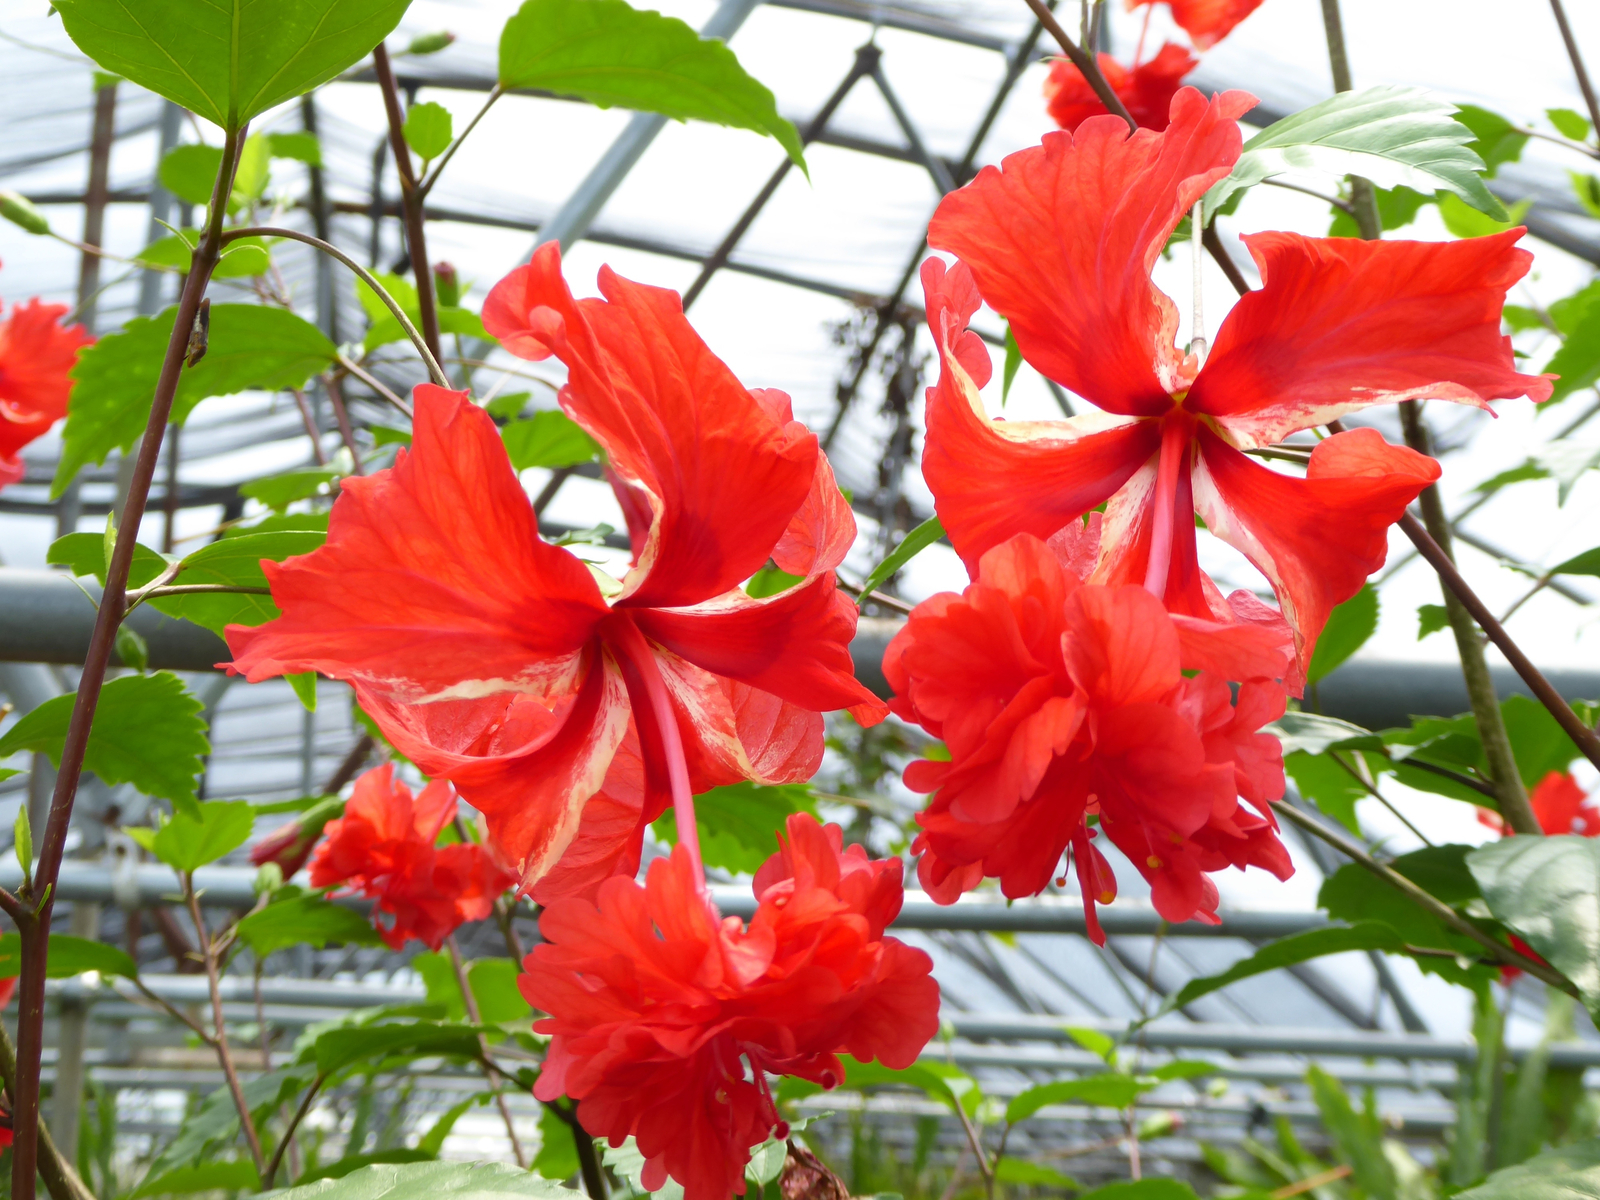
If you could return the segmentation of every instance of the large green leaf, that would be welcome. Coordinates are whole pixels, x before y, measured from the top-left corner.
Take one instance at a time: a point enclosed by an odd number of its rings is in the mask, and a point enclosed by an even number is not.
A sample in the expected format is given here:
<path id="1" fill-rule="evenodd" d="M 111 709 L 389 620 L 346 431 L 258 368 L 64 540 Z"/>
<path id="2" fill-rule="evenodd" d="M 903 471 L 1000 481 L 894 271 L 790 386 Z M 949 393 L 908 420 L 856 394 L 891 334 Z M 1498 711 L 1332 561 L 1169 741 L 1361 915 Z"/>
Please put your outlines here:
<path id="1" fill-rule="evenodd" d="M 1379 616 L 1379 598 L 1376 590 L 1370 583 L 1362 586 L 1355 596 L 1334 608 L 1317 642 L 1307 673 L 1307 683 L 1316 683 L 1342 664 L 1372 636 L 1376 629 Z"/>
<path id="2" fill-rule="evenodd" d="M 1316 755 L 1331 749 L 1382 749 L 1383 741 L 1370 731 L 1340 719 L 1307 712 L 1289 712 L 1263 729 L 1279 738 L 1285 754 L 1300 752 Z"/>
<path id="3" fill-rule="evenodd" d="M 410 0 L 186 0 L 60 0 L 55 6 L 72 41 L 100 66 L 173 101 L 223 128 L 236 128 L 259 113 L 324 83 L 369 54 L 396 26 Z"/>
<path id="4" fill-rule="evenodd" d="M 349 945 L 381 945 L 381 939 L 370 922 L 354 910 L 338 905 L 319 895 L 305 895 L 274 903 L 243 918 L 235 928 L 238 936 L 260 959 L 279 949 L 303 943 L 319 949 L 331 942 Z"/>
<path id="5" fill-rule="evenodd" d="M 79 532 L 68 534 L 52 543 L 47 553 L 47 560 L 50 564 L 67 566 L 76 576 L 93 576 L 103 587 L 107 576 L 106 537 L 98 533 Z M 136 545 L 130 569 L 128 584 L 129 588 L 138 588 L 150 582 L 169 565 L 168 560 L 152 548 L 140 543 Z"/>
<path id="6" fill-rule="evenodd" d="M 1246 978 L 1329 955 L 1357 951 L 1378 950 L 1395 953 L 1403 952 L 1403 943 L 1399 935 L 1387 925 L 1376 921 L 1363 921 L 1350 926 L 1337 926 L 1289 935 L 1267 944 L 1253 954 L 1237 962 L 1223 973 L 1192 979 L 1164 1005 L 1164 1011 L 1181 1008 L 1204 996 Z"/>
<path id="7" fill-rule="evenodd" d="M 233 1193 L 244 1191 L 254 1192 L 260 1190 L 260 1179 L 254 1165 L 246 1160 L 213 1160 L 175 1169 L 141 1183 L 137 1190 L 132 1193 L 132 1200 L 142 1200 L 147 1197 L 222 1191 Z"/>
<path id="8" fill-rule="evenodd" d="M 51 494 L 58 497 L 85 463 L 103 463 L 113 449 L 129 450 L 145 429 L 176 312 L 172 307 L 156 317 L 132 319 L 121 332 L 107 335 L 81 353 L 71 374 L 74 381 L 59 463 Z M 173 404 L 172 420 L 181 425 L 197 403 L 206 398 L 258 388 L 268 390 L 299 387 L 336 359 L 335 346 L 313 325 L 288 310 L 258 305 L 218 304 L 211 307 L 208 353 L 197 365 L 182 372 Z"/>
<path id="9" fill-rule="evenodd" d="M 1451 191 L 1476 209 L 1500 221 L 1508 215 L 1480 178 L 1485 162 L 1469 147 L 1474 133 L 1454 118 L 1455 106 L 1423 88 L 1385 86 L 1341 94 L 1280 120 L 1247 141 L 1231 173 L 1208 192 L 1204 203 L 1208 214 L 1219 208 L 1237 191 L 1290 171 L 1313 171 L 1336 176 L 1359 175 L 1384 188 L 1404 186 L 1423 193 Z"/>
<path id="10" fill-rule="evenodd" d="M 536 412 L 529 419 L 512 421 L 502 428 L 502 438 L 513 467 L 519 471 L 535 467 L 556 468 L 573 466 L 594 460 L 599 456 L 599 445 L 565 413 L 554 410 Z"/>
<path id="11" fill-rule="evenodd" d="M 197 584 L 266 587 L 268 583 L 260 565 L 263 559 L 280 562 L 289 557 L 309 553 L 325 542 L 324 533 L 286 530 L 224 538 L 208 544 L 183 559 L 180 572 L 172 582 L 180 585 Z M 228 624 L 259 625 L 280 615 L 270 595 L 239 593 L 216 593 L 159 597 L 149 602 L 162 612 L 200 624 L 222 635 Z"/>
<path id="12" fill-rule="evenodd" d="M 146 675 L 130 675 L 108 681 L 101 690 L 84 759 L 84 767 L 112 786 L 128 782 L 147 795 L 169 799 L 177 805 L 192 805 L 195 800 L 195 780 L 210 749 L 200 701 L 189 693 L 175 674 L 164 671 Z M 0 759 L 21 751 L 45 752 L 58 767 L 76 693 L 54 697 L 25 715 L 0 740 Z"/>
<path id="13" fill-rule="evenodd" d="M 191 872 L 218 860 L 244 844 L 253 828 L 255 808 L 246 801 L 212 801 L 197 804 L 181 810 L 154 830 L 132 827 L 125 831 L 164 863 L 181 872 Z"/>
<path id="14" fill-rule="evenodd" d="M 1323 1123 L 1339 1152 L 1339 1159 L 1352 1167 L 1352 1179 L 1374 1200 L 1399 1200 L 1395 1170 L 1383 1147 L 1384 1128 L 1376 1112 L 1369 1108 L 1358 1112 L 1337 1080 L 1314 1064 L 1307 1072 L 1307 1081 Z"/>
<path id="15" fill-rule="evenodd" d="M 777 840 L 790 814 L 815 811 L 809 788 L 804 783 L 764 787 L 747 781 L 716 788 L 696 797 L 695 804 L 700 833 L 702 856 L 706 865 L 752 874 L 779 849 Z M 677 831 L 673 812 L 669 808 L 653 827 L 657 837 L 668 843 L 676 843 Z"/>
<path id="16" fill-rule="evenodd" d="M 400 1164 L 435 1161 L 439 1154 L 420 1148 L 395 1147 L 376 1151 L 350 1155 L 307 1171 L 296 1181 L 297 1186 L 303 1186 L 318 1180 L 342 1178 L 372 1164 Z"/>
<path id="17" fill-rule="evenodd" d="M 1321 812 L 1336 819 L 1350 832 L 1359 836 L 1362 832 L 1355 811 L 1356 803 L 1370 795 L 1361 781 L 1335 759 L 1331 753 L 1311 754 L 1302 751 L 1286 754 L 1283 761 L 1285 770 L 1302 797 L 1314 803 Z M 1351 763 L 1351 755 L 1341 753 L 1340 760 Z"/>
<path id="18" fill-rule="evenodd" d="M 1513 837 L 1486 845 L 1468 854 L 1466 861 L 1491 912 L 1576 985 L 1590 1012 L 1600 1012 L 1600 839 L 1562 835 L 1542 837 Z"/>
<path id="19" fill-rule="evenodd" d="M 616 106 L 659 113 L 678 120 L 695 119 L 770 135 L 779 141 L 793 161 L 804 167 L 802 144 L 793 126 L 778 114 L 772 92 L 746 73 L 731 50 L 718 39 L 703 39 L 683 21 L 632 8 L 625 0 L 527 0 L 503 28 L 499 50 L 499 77 L 502 88 L 536 88 L 579 98 L 602 107 Z"/>
<path id="20" fill-rule="evenodd" d="M 1554 381 L 1551 400 L 1555 401 L 1594 385 L 1600 378 L 1600 303 L 1590 303 L 1582 306 L 1577 312 L 1561 346 L 1544 366 L 1546 371 L 1559 374 L 1560 378 Z"/>
<path id="21" fill-rule="evenodd" d="M 221 1149 L 236 1142 L 240 1132 L 238 1113 L 229 1087 L 225 1084 L 206 1096 L 197 1110 L 184 1118 L 176 1135 L 151 1164 L 144 1179 L 153 1184 L 171 1172 L 208 1161 Z M 301 1090 L 311 1082 L 311 1073 L 303 1067 L 279 1069 L 245 1081 L 242 1086 L 246 1104 L 255 1116 L 257 1127 L 261 1125 L 266 1114 L 296 1099 Z"/>
<path id="22" fill-rule="evenodd" d="M 430 1162 L 407 1164 L 381 1164 L 369 1166 L 336 1180 L 326 1180 L 276 1193 L 278 1200 L 459 1200 L 487 1200 L 495 1196 L 533 1197 L 539 1200 L 581 1200 L 580 1194 L 528 1171 L 501 1163 Z"/>
<path id="23" fill-rule="evenodd" d="M 383 1060 L 396 1057 L 440 1056 L 475 1059 L 481 1051 L 477 1033 L 470 1026 L 425 1022 L 360 1027 L 342 1027 L 329 1030 L 318 1036 L 313 1044 L 312 1052 L 319 1075 L 328 1076 L 355 1064 L 376 1065 Z"/>
<path id="24" fill-rule="evenodd" d="M 1482 1185 L 1455 1194 L 1458 1200 L 1600 1200 L 1600 1137 L 1546 1151 L 1519 1164 L 1491 1173 Z"/>
<path id="25" fill-rule="evenodd" d="M 138 974 L 137 966 L 129 955 L 119 948 L 102 942 L 68 935 L 52 934 L 49 939 L 47 969 L 47 978 L 66 978 L 97 970 L 102 975 L 136 978 Z M 21 969 L 20 936 L 13 931 L 0 936 L 0 979 L 18 977 Z"/>
<path id="26" fill-rule="evenodd" d="M 1111 1183 L 1078 1196 L 1075 1200 L 1196 1200 L 1196 1192 L 1186 1183 L 1168 1178 L 1150 1178 L 1137 1181 L 1127 1181 Z"/>
<path id="27" fill-rule="evenodd" d="M 1015 1124 L 1032 1116 L 1048 1105 L 1071 1103 L 1125 1109 L 1147 1091 L 1159 1085 L 1160 1080 L 1129 1075 L 1119 1072 L 1108 1072 L 1073 1079 L 1059 1080 L 1030 1087 L 1013 1098 L 1006 1108 L 1006 1122 Z"/>
<path id="28" fill-rule="evenodd" d="M 581 1165 L 573 1130 L 553 1109 L 546 1107 L 541 1113 L 539 1121 L 540 1147 L 531 1169 L 545 1178 L 559 1181 L 578 1175 Z"/>

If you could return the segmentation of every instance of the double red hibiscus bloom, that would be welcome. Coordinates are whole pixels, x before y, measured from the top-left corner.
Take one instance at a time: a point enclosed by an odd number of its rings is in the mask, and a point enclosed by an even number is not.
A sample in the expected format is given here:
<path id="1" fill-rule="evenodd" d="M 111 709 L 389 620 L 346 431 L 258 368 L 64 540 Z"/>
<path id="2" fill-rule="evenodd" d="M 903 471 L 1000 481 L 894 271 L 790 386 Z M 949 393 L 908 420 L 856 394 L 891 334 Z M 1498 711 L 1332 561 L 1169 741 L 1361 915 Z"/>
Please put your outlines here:
<path id="1" fill-rule="evenodd" d="M 573 300 L 552 243 L 496 287 L 484 307 L 485 324 L 513 354 L 560 357 L 570 373 L 560 399 L 567 413 L 599 443 L 633 543 L 632 565 L 619 581 L 539 535 L 535 516 L 490 417 L 461 394 L 426 385 L 416 389 L 413 444 L 391 470 L 344 482 L 322 549 L 265 569 L 283 616 L 258 628 L 230 627 L 234 666 L 251 679 L 310 670 L 348 681 L 391 742 L 427 775 L 449 779 L 488 820 L 492 841 L 528 887 L 555 866 L 578 834 L 586 802 L 601 790 L 624 739 L 637 746 L 633 823 L 598 857 L 606 870 L 634 871 L 642 832 L 673 796 L 746 779 L 772 783 L 809 779 L 821 761 L 823 711 L 847 707 L 869 724 L 886 708 L 854 679 L 849 651 L 856 611 L 835 585 L 832 570 L 854 541 L 855 523 L 813 434 L 793 418 L 785 394 L 745 389 L 690 328 L 676 294 L 601 272 L 602 300 Z M 802 580 L 774 597 L 751 599 L 740 585 L 769 562 Z"/>
<path id="2" fill-rule="evenodd" d="M 419 939 L 435 951 L 461 923 L 487 918 L 496 900 L 515 880 L 515 876 L 497 863 L 486 847 L 464 841 L 436 848 L 439 835 L 456 814 L 457 800 L 449 782 L 433 780 L 415 798 L 407 784 L 394 778 L 392 765 L 386 764 L 359 777 L 341 818 L 329 821 L 309 867 L 313 887 L 343 886 L 375 899 L 377 931 L 391 948 L 400 949 L 409 939 Z"/>
<path id="3" fill-rule="evenodd" d="M 42 304 L 37 299 L 13 307 L 9 318 L 0 323 L 0 489 L 23 478 L 24 470 L 19 451 L 66 415 L 72 383 L 69 375 L 80 349 L 92 340 L 81 325 L 62 326 L 59 319 L 68 311 L 66 306 Z"/>
<path id="4" fill-rule="evenodd" d="M 595 901 L 567 898 L 547 907 L 539 925 L 546 941 L 528 956 L 518 984 L 531 1005 L 552 1015 L 534 1028 L 553 1037 L 535 1093 L 540 1099 L 573 1098 L 585 1128 L 617 1145 L 631 1134 L 647 1163 L 642 1183 L 653 1191 L 670 1176 L 683 1184 L 686 1200 L 721 1200 L 744 1189 L 743 1175 L 753 1146 L 788 1133 L 768 1088 L 767 1073 L 793 1074 L 831 1088 L 844 1080 L 840 1052 L 900 1069 L 910 1065 L 937 1030 L 938 991 L 927 955 L 883 934 L 902 906 L 899 860 L 870 861 L 860 846 L 843 847 L 839 828 L 800 814 L 789 818 L 786 841 L 753 879 L 758 910 L 746 929 L 736 917 L 722 920 L 698 888 L 698 870 L 683 847 L 652 863 L 643 886 L 623 876 L 602 883 Z"/>
<path id="5" fill-rule="evenodd" d="M 1113 900 L 1117 889 L 1110 866 L 1091 841 L 1090 817 L 1150 883 L 1154 905 L 1167 921 L 1216 920 L 1218 893 L 1205 871 L 1258 865 L 1285 879 L 1293 870 L 1268 805 L 1285 791 L 1280 743 L 1258 728 L 1284 713 L 1288 649 L 1282 636 L 1264 625 L 1219 623 L 1170 613 L 1143 587 L 1080 584 L 1079 573 L 1093 565 L 1094 534 L 1069 527 L 1047 544 L 1025 532 L 983 553 L 975 579 L 962 595 L 940 594 L 918 606 L 885 655 L 884 671 L 896 693 L 893 710 L 946 741 L 950 759 L 914 763 L 905 775 L 909 788 L 936 794 L 919 821 L 920 878 L 933 898 L 947 904 L 991 875 L 1013 899 L 1043 891 L 1070 845 L 1093 939 L 1103 942 L 1093 906 Z M 1236 702 L 1228 682 L 1240 683 Z"/>

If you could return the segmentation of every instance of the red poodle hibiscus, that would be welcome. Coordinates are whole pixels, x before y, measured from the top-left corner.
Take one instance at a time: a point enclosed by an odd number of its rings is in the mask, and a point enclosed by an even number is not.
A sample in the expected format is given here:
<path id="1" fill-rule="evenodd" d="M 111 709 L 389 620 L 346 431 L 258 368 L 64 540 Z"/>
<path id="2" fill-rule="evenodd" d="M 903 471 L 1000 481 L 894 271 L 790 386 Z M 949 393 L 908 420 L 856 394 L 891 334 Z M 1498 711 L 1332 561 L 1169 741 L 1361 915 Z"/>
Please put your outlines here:
<path id="1" fill-rule="evenodd" d="M 1094 905 L 1112 901 L 1117 888 L 1110 866 L 1091 841 L 1090 817 L 1151 884 L 1154 905 L 1165 919 L 1216 921 L 1217 889 L 1205 873 L 1229 866 L 1263 866 L 1282 880 L 1293 871 L 1268 804 L 1285 791 L 1280 744 L 1259 728 L 1283 714 L 1290 652 L 1285 635 L 1262 625 L 1220 623 L 1168 612 L 1144 587 L 1081 584 L 1072 564 L 1085 558 L 1083 539 L 1071 526 L 1048 545 L 1026 532 L 983 553 L 974 582 L 960 595 L 943 593 L 919 604 L 886 651 L 884 671 L 896 694 L 890 708 L 946 742 L 950 760 L 914 762 L 904 777 L 910 789 L 935 795 L 919 820 L 920 879 L 933 898 L 946 904 L 992 875 L 1011 899 L 1039 893 L 1048 886 L 1070 845 L 1092 936 L 1103 943 Z"/>
<path id="2" fill-rule="evenodd" d="M 527 957 L 519 984 L 528 1003 L 551 1015 L 533 1028 L 553 1037 L 535 1093 L 540 1099 L 573 1098 L 583 1127 L 617 1146 L 631 1134 L 646 1161 L 643 1186 L 655 1191 L 671 1176 L 685 1188 L 685 1200 L 721 1200 L 742 1191 L 751 1148 L 788 1131 L 773 1102 L 768 1074 L 794 1074 L 830 1088 L 843 1081 L 840 1053 L 902 1069 L 912 1064 L 938 1027 L 938 991 L 927 955 L 883 934 L 903 903 L 900 861 L 870 861 L 859 845 L 843 849 L 840 828 L 795 814 L 777 853 L 754 877 L 758 908 L 747 929 L 737 918 L 721 919 L 703 891 L 698 867 L 685 845 L 652 863 L 644 886 L 622 876 L 605 880 L 594 903 L 570 897 L 553 903 L 540 918 L 544 943 Z"/>
<path id="3" fill-rule="evenodd" d="M 1098 65 L 1107 83 L 1140 127 L 1161 130 L 1168 126 L 1170 103 L 1183 78 L 1198 65 L 1198 60 L 1180 46 L 1167 42 L 1153 58 L 1126 69 L 1109 55 L 1102 53 L 1097 56 Z M 1049 115 L 1064 130 L 1073 131 L 1085 120 L 1108 111 L 1086 78 L 1068 58 L 1053 60 L 1044 87 Z"/>
<path id="4" fill-rule="evenodd" d="M 944 199 L 930 224 L 929 243 L 960 256 L 953 269 L 931 259 L 922 268 L 929 323 L 941 355 L 941 379 L 929 393 L 924 469 L 940 519 L 971 572 L 986 551 L 1022 531 L 1044 539 L 1106 502 L 1106 535 L 1095 583 L 1142 584 L 1176 613 L 1227 621 L 1230 609 L 1198 568 L 1193 516 L 1248 557 L 1272 583 L 1305 664 L 1332 607 L 1353 595 L 1386 556 L 1388 528 L 1440 470 L 1436 462 L 1361 428 L 1319 441 L 1303 477 L 1272 471 L 1244 454 L 1373 404 L 1428 397 L 1478 405 L 1513 396 L 1549 397 L 1550 378 L 1518 374 L 1500 322 L 1506 290 L 1527 272 L 1532 256 L 1514 245 L 1523 230 L 1445 243 L 1308 238 L 1284 232 L 1246 236 L 1264 286 L 1240 299 L 1221 326 L 1208 360 L 1176 349 L 1177 309 L 1151 282 L 1151 269 L 1177 222 L 1240 155 L 1238 117 L 1256 102 L 1240 91 L 1207 98 L 1186 87 L 1175 96 L 1166 132 L 1136 131 L 1114 117 L 1091 118 L 1073 134 L 1052 133 Z M 982 301 L 1006 318 L 1024 358 L 1045 375 L 1104 411 L 1065 421 L 991 421 L 978 393 L 992 370 L 986 348 L 965 326 Z"/>
<path id="5" fill-rule="evenodd" d="M 643 766 L 643 803 L 610 862 L 631 874 L 644 830 L 678 789 L 698 791 L 744 779 L 773 784 L 810 778 L 822 758 L 822 712 L 846 707 L 870 725 L 887 711 L 854 677 L 849 649 L 856 608 L 837 590 L 832 571 L 854 540 L 854 521 L 813 434 L 793 418 L 785 394 L 746 390 L 690 328 L 676 294 L 600 273 L 605 300 L 574 300 L 560 274 L 559 250 L 551 243 L 495 288 L 484 307 L 485 324 L 513 354 L 561 357 L 570 372 L 561 405 L 605 450 L 609 477 L 633 537 L 633 565 L 619 581 L 539 536 L 535 516 L 490 417 L 461 394 L 426 385 L 416 389 L 413 447 L 389 470 L 343 483 L 322 549 L 266 569 L 282 617 L 257 628 L 229 627 L 235 667 L 250 679 L 310 670 L 352 682 L 362 705 L 398 749 L 430 776 L 449 779 L 488 818 L 492 842 L 530 887 L 561 859 L 631 728 Z M 768 598 L 753 599 L 739 586 L 770 561 L 802 581 Z"/>
<path id="6" fill-rule="evenodd" d="M 398 950 L 412 937 L 436 950 L 460 924 L 488 917 L 497 898 L 515 882 L 515 875 L 497 864 L 485 846 L 460 842 L 436 849 L 437 836 L 455 816 L 457 803 L 449 783 L 436 779 L 415 796 L 403 781 L 394 778 L 392 765 L 386 764 L 360 776 L 342 817 L 329 822 L 309 868 L 313 887 L 342 885 L 375 899 L 375 928 L 390 947 Z"/>
<path id="7" fill-rule="evenodd" d="M 55 422 L 66 415 L 72 382 L 69 376 L 80 349 L 92 341 L 81 325 L 62 326 L 58 319 L 68 311 L 66 305 L 45 305 L 36 299 L 14 307 L 9 318 L 0 324 L 0 489 L 23 478 L 24 470 L 20 455 L 22 448 L 48 431 Z"/>

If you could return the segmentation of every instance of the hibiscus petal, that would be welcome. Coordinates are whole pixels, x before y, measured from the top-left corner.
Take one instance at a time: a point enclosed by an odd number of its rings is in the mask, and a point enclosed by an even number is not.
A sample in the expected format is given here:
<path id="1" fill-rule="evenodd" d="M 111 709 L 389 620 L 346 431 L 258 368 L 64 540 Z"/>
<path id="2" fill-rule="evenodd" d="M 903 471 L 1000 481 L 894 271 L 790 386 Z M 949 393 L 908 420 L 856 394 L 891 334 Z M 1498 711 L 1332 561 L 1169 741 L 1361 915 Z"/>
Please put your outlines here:
<path id="1" fill-rule="evenodd" d="M 1386 559 L 1388 531 L 1418 494 L 1441 475 L 1438 463 L 1407 448 L 1389 445 L 1375 429 L 1357 429 L 1329 437 L 1315 446 L 1305 479 L 1278 473 L 1252 461 L 1204 427 L 1199 434 L 1201 452 L 1194 478 L 1196 506 L 1211 531 L 1245 554 L 1271 582 L 1294 633 L 1301 666 L 1309 664 L 1317 639 L 1333 607 L 1352 597 Z"/>
<path id="2" fill-rule="evenodd" d="M 392 469 L 344 481 L 331 515 L 328 541 L 314 553 L 263 566 L 283 616 L 258 627 L 229 626 L 227 633 L 235 670 L 254 682 L 273 675 L 314 670 L 337 679 L 379 684 L 386 693 L 412 701 L 522 691 L 545 694 L 568 686 L 581 647 L 607 610 L 588 567 L 567 551 L 540 541 L 529 500 L 518 483 L 492 420 L 460 393 L 424 384 L 416 389 L 413 450 L 400 452 Z"/>
<path id="3" fill-rule="evenodd" d="M 1261 4 L 1263 0 L 1169 0 L 1173 19 L 1190 37 L 1197 50 L 1209 49 L 1228 34 L 1237 24 L 1248 16 Z M 1128 6 L 1130 10 L 1141 4 L 1154 4 L 1157 0 L 1130 0 Z"/>
<path id="4" fill-rule="evenodd" d="M 550 242 L 494 289 L 483 310 L 487 329 L 515 351 L 537 358 L 554 352 L 568 367 L 569 377 L 560 399 L 568 414 L 604 447 L 612 472 L 646 492 L 654 516 L 647 539 L 635 545 L 635 564 L 625 581 L 625 602 L 632 606 L 678 606 L 699 603 L 739 585 L 766 562 L 813 487 L 820 452 L 815 436 L 797 422 L 780 422 L 708 348 L 686 319 L 676 292 L 633 283 L 602 267 L 598 281 L 605 300 L 575 300 L 561 275 L 559 247 Z"/>
<path id="5" fill-rule="evenodd" d="M 1100 414 L 1051 422 L 990 421 L 977 391 L 988 375 L 987 351 L 965 326 L 979 302 L 968 267 L 959 263 L 947 271 L 943 262 L 933 257 L 923 264 L 922 279 L 928 302 L 928 321 L 941 355 L 940 381 L 927 392 L 927 434 L 923 457 L 923 473 L 935 498 L 936 511 L 953 545 L 972 575 L 985 552 L 1020 532 L 1047 539 L 1115 494 L 1159 449 L 1160 433 L 1155 422 L 1121 420 Z"/>
<path id="6" fill-rule="evenodd" d="M 849 647 L 857 623 L 857 607 L 839 591 L 830 573 L 771 597 L 757 600 L 736 589 L 709 603 L 694 608 L 633 610 L 634 620 L 648 638 L 707 671 L 770 693 L 813 712 L 848 708 L 865 724 L 874 724 L 887 715 L 887 708 L 855 678 Z"/>
<path id="7" fill-rule="evenodd" d="M 1161 602 L 1143 588 L 1130 585 L 1121 587 L 1083 587 L 1074 592 L 1066 601 L 1066 622 L 1069 633 L 1063 635 L 1063 650 L 1072 680 L 1089 694 L 1097 705 L 1114 706 L 1156 703 L 1181 682 L 1179 638 Z"/>
<path id="8" fill-rule="evenodd" d="M 648 822 L 643 819 L 645 797 L 644 766 L 636 733 L 631 727 L 613 757 L 602 786 L 584 805 L 577 834 L 554 866 L 532 888 L 529 895 L 538 904 L 546 907 L 562 897 L 578 897 L 592 901 L 602 882 L 618 874 L 632 879 L 639 867 L 644 829 Z"/>
<path id="9" fill-rule="evenodd" d="M 490 843 L 503 860 L 516 868 L 524 888 L 531 887 L 556 864 L 578 833 L 585 803 L 603 786 L 611 760 L 627 731 L 630 711 L 621 675 L 607 654 L 593 657 L 578 691 L 552 714 L 527 697 L 438 704 L 397 704 L 358 685 L 358 700 L 396 747 L 426 773 L 451 779 L 461 796 L 488 818 Z"/>
<path id="10" fill-rule="evenodd" d="M 1257 102 L 1248 94 L 1231 90 L 1207 101 L 1198 91 L 1185 87 L 1172 99 L 1170 124 L 1163 134 L 1140 130 L 1129 137 L 1126 123 L 1114 116 L 1086 119 L 1074 134 L 1050 132 L 1039 145 L 1005 157 L 1001 168 L 985 167 L 973 182 L 944 198 L 929 225 L 929 245 L 955 253 L 972 271 L 985 301 L 1007 320 L 1025 359 L 1047 376 L 1108 412 L 1154 416 L 1171 408 L 1171 394 L 1186 385 L 1192 368 L 1173 345 L 1179 319 L 1175 305 L 1152 284 L 1151 270 L 1173 228 L 1204 191 L 1228 173 L 1242 146 L 1236 119 Z"/>
<path id="11" fill-rule="evenodd" d="M 72 384 L 69 374 L 81 348 L 93 341 L 81 325 L 61 326 L 58 319 L 69 310 L 66 305 L 43 304 L 36 299 L 14 307 L 8 320 L 0 324 L 0 487 L 23 476 L 18 451 L 66 415 Z"/>
<path id="12" fill-rule="evenodd" d="M 1215 417 L 1241 449 L 1263 446 L 1369 405 L 1419 398 L 1436 398 L 1488 408 L 1488 401 L 1526 395 L 1538 402 L 1550 397 L 1553 377 L 1518 374 L 1509 337 L 1502 336 L 1501 314 L 1507 290 L 1527 273 L 1534 256 L 1514 244 L 1525 231 L 1519 228 L 1495 235 L 1449 242 L 1371 241 L 1270 232 L 1243 238 L 1261 270 L 1263 287 L 1240 298 L 1221 326 L 1209 358 L 1185 401 L 1186 408 Z"/>
<path id="13" fill-rule="evenodd" d="M 857 528 L 849 502 L 839 488 L 829 460 L 819 451 L 811 489 L 772 552 L 773 563 L 781 570 L 794 575 L 809 577 L 834 568 L 841 562 L 854 544 Z M 772 412 L 775 418 L 786 423 L 793 421 L 791 400 L 787 394 L 776 389 L 751 389 L 751 394 Z"/>

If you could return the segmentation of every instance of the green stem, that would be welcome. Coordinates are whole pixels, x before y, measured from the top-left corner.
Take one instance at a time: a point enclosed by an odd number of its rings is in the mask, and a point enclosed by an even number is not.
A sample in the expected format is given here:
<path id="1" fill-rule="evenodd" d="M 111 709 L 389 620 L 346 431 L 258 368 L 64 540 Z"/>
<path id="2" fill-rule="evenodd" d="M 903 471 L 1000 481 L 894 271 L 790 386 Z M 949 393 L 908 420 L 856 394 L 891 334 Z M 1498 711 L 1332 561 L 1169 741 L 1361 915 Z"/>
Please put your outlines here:
<path id="1" fill-rule="evenodd" d="M 137 530 L 143 516 L 192 331 L 223 244 L 222 225 L 246 128 L 228 131 L 205 230 L 192 258 L 125 501 L 123 526 L 131 535 L 118 539 L 107 568 L 107 578 L 65 738 L 49 814 L 40 848 L 35 885 L 21 897 L 28 903 L 17 922 L 20 941 L 21 974 L 18 990 L 18 1063 L 13 1124 L 12 1200 L 34 1200 L 38 1152 L 40 1074 L 49 927 L 55 890 L 93 718 L 124 610 Z"/>

